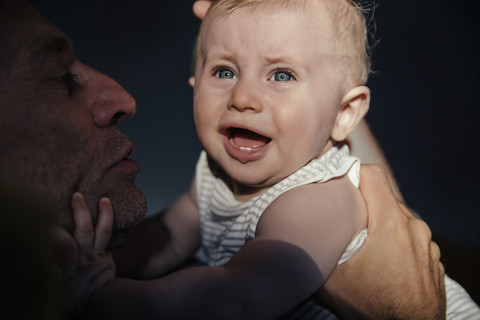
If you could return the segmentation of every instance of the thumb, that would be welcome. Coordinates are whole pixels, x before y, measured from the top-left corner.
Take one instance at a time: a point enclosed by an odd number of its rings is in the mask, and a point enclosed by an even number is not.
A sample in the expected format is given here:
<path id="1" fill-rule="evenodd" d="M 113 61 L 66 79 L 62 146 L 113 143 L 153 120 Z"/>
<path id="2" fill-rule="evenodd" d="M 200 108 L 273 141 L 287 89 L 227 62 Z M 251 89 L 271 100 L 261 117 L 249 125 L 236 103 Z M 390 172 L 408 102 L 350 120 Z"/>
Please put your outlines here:
<path id="1" fill-rule="evenodd" d="M 381 165 L 373 164 L 366 165 L 362 165 L 360 172 L 360 190 L 366 203 L 368 218 L 368 226 L 369 232 L 376 230 L 377 225 L 384 225 L 386 221 L 392 219 L 391 214 L 395 211 L 391 208 L 399 208 L 398 202 L 395 197 L 385 170 Z"/>
<path id="2" fill-rule="evenodd" d="M 75 270 L 78 258 L 78 248 L 76 242 L 72 236 L 66 231 L 62 228 L 58 226 L 54 226 L 52 232 L 52 241 L 55 263 L 58 268 L 62 273 L 63 276 L 69 275 L 75 272 Z"/>

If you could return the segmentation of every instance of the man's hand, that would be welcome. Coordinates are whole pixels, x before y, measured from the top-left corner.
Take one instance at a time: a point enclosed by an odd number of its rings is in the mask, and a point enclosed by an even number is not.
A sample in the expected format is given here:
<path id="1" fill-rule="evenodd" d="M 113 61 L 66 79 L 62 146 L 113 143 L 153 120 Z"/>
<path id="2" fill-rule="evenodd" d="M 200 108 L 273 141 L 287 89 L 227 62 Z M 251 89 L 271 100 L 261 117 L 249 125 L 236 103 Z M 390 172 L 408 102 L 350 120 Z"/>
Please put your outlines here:
<path id="1" fill-rule="evenodd" d="M 403 203 L 395 198 L 384 169 L 378 165 L 363 165 L 361 171 L 360 187 L 366 203 L 368 214 L 368 236 L 362 248 L 347 262 L 337 267 L 320 292 L 319 298 L 333 311 L 343 318 L 364 319 L 445 319 L 446 302 L 444 278 L 445 270 L 440 260 L 440 250 L 436 243 L 431 241 L 431 232 L 426 223 L 414 216 Z"/>
<path id="2" fill-rule="evenodd" d="M 194 3 L 193 7 L 193 11 L 196 16 L 201 20 L 203 20 L 204 19 L 209 8 L 211 4 L 211 1 L 205 0 L 198 0 Z"/>

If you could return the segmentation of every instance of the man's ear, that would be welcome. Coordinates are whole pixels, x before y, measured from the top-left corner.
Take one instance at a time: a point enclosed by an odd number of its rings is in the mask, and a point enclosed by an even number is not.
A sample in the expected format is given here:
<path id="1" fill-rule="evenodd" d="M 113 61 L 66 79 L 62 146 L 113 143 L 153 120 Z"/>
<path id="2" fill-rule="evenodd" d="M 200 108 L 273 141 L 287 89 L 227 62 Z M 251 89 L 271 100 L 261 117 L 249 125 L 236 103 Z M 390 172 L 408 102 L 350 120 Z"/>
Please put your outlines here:
<path id="1" fill-rule="evenodd" d="M 357 86 L 347 92 L 343 97 L 341 103 L 341 109 L 339 110 L 334 128 L 331 134 L 331 138 L 336 141 L 342 141 L 346 139 L 349 134 L 353 131 L 359 122 L 365 115 L 369 109 L 370 101 L 370 91 L 368 87 L 364 86 Z"/>
<path id="2" fill-rule="evenodd" d="M 195 79 L 193 76 L 188 79 L 188 84 L 193 88 L 195 85 Z"/>

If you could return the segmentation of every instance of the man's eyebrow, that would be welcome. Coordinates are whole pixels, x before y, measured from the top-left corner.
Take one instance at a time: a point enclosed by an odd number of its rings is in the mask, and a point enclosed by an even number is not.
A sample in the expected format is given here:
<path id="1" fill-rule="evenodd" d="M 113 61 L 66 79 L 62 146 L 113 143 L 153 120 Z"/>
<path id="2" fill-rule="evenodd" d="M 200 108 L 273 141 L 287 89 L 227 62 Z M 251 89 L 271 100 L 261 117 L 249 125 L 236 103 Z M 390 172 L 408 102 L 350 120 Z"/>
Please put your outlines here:
<path id="1" fill-rule="evenodd" d="M 73 52 L 73 46 L 71 42 L 64 37 L 56 36 L 50 37 L 39 37 L 34 41 L 30 43 L 27 51 L 29 54 L 29 60 L 37 64 L 46 64 L 53 60 L 58 61 L 58 57 L 64 54 L 69 52 Z"/>

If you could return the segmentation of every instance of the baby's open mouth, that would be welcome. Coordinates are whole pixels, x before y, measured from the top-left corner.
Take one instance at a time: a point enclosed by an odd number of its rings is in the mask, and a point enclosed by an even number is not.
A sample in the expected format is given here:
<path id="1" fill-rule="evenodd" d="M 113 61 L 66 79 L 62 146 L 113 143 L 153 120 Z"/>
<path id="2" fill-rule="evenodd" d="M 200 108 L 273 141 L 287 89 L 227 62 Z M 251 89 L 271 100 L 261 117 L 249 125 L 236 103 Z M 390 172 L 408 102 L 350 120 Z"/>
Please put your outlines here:
<path id="1" fill-rule="evenodd" d="M 261 148 L 268 144 L 272 140 L 267 137 L 252 131 L 245 129 L 232 127 L 227 130 L 226 134 L 228 135 L 229 141 L 237 147 L 242 150 L 249 151 L 256 149 Z"/>

